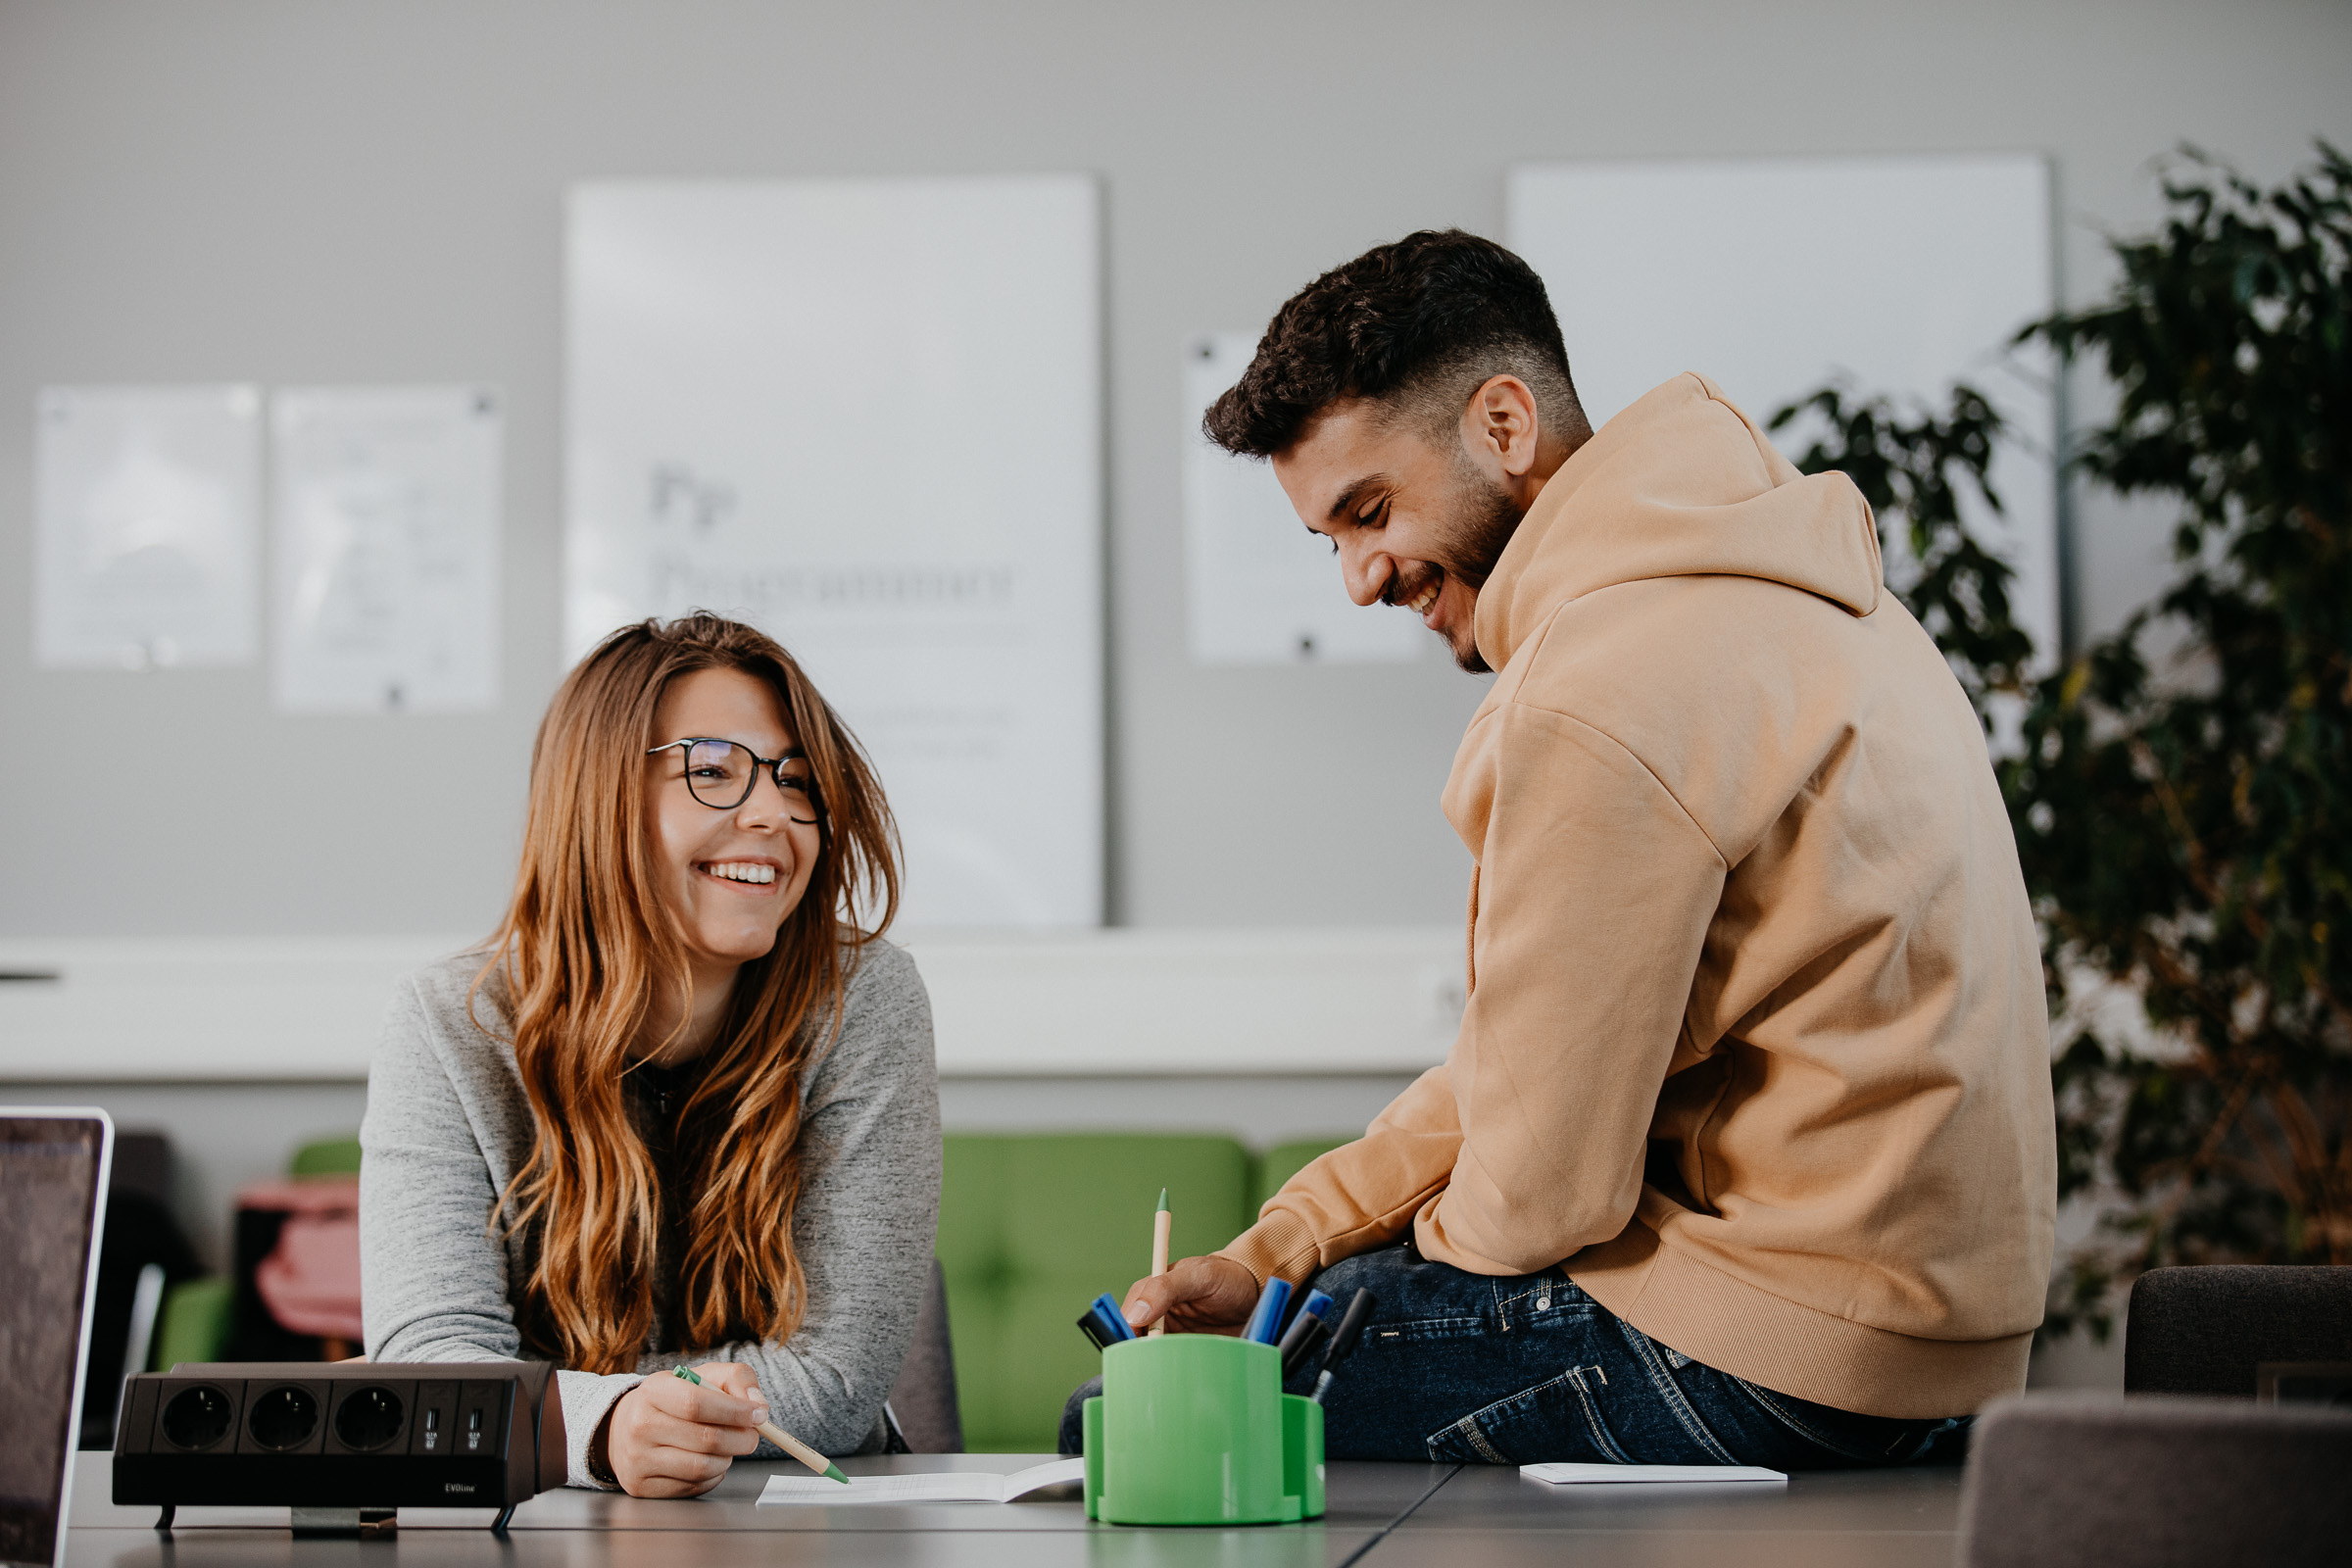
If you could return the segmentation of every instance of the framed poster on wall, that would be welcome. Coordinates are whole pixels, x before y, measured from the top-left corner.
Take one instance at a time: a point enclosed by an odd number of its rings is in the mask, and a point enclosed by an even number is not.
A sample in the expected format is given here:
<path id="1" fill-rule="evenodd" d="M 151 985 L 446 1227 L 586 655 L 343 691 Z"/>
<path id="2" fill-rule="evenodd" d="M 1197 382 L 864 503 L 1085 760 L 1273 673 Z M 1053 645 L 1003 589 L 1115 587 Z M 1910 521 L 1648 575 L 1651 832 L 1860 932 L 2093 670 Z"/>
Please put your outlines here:
<path id="1" fill-rule="evenodd" d="M 564 630 L 571 659 L 625 622 L 703 608 L 758 623 L 792 651 L 872 755 L 904 833 L 907 870 L 902 919 L 911 926 L 1062 926 L 1099 924 L 1102 908 L 1102 421 L 1097 190 L 1090 177 L 1074 176 L 597 183 L 572 190 L 567 232 L 567 474 Z"/>

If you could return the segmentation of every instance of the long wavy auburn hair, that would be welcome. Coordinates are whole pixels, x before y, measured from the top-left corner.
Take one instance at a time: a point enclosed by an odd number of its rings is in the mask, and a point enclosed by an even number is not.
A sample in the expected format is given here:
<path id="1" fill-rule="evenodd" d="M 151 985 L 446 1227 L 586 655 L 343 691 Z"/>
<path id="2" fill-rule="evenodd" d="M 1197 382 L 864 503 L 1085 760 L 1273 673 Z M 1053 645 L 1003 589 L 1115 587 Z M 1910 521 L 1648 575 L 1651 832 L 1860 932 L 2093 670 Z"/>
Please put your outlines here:
<path id="1" fill-rule="evenodd" d="M 791 1240 L 800 1184 L 801 1080 L 838 1032 L 847 986 L 859 953 L 891 924 L 900 892 L 897 831 L 875 774 L 855 738 L 783 648 L 757 629 L 699 612 L 665 624 L 653 619 L 615 631 L 570 672 L 549 706 L 533 747 L 524 849 L 511 905 L 476 988 L 504 965 L 514 1054 L 536 1128 L 532 1151 L 501 1196 L 492 1228 L 523 1238 L 527 1266 L 514 1305 L 524 1342 L 567 1367 L 601 1373 L 635 1369 L 651 1328 L 662 1200 L 653 1160 L 632 1122 L 622 1083 L 660 986 L 676 983 L 693 1005 L 685 938 L 660 888 L 650 822 L 647 749 L 679 737 L 653 735 L 657 710 L 671 682 L 702 669 L 738 669 L 769 687 L 811 767 L 821 842 L 809 883 L 767 955 L 741 966 L 719 1033 L 680 1117 L 692 1162 L 687 1231 L 677 1261 L 680 1347 L 709 1348 L 738 1339 L 788 1340 L 808 1310 L 806 1278 Z"/>

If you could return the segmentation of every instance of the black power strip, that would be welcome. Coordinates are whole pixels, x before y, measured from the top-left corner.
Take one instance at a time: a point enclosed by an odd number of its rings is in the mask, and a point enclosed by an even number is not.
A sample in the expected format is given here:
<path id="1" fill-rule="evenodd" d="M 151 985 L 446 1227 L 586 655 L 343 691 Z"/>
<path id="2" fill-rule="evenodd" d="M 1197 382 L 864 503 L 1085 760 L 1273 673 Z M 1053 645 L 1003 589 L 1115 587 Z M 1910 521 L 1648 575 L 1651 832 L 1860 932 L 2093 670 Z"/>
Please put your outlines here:
<path id="1" fill-rule="evenodd" d="M 566 1481 L 566 1446 L 557 1383 L 546 1363 L 494 1361 L 454 1363 L 182 1363 L 169 1372 L 136 1375 L 125 1386 L 113 1459 L 113 1494 L 117 1504 L 160 1504 L 166 1528 L 180 1504 L 289 1505 L 301 1509 L 393 1510 L 402 1507 L 495 1507 L 500 1530 L 517 1503 Z"/>

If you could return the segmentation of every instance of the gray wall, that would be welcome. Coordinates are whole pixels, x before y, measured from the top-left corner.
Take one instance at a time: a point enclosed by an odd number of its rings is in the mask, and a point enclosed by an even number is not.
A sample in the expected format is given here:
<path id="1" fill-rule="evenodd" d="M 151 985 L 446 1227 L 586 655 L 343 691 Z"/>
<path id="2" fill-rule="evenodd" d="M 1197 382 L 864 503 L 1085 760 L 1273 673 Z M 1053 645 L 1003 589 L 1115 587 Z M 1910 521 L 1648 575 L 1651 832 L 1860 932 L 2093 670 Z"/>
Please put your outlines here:
<path id="1" fill-rule="evenodd" d="M 491 924 L 510 875 L 530 725 L 557 677 L 560 198 L 578 177 L 1095 170 L 1107 192 L 1112 599 L 1112 914 L 1135 924 L 1402 923 L 1455 918 L 1467 866 L 1434 801 L 1478 685 L 1444 666 L 1207 671 L 1182 652 L 1174 346 L 1196 328 L 1253 325 L 1316 270 L 1421 224 L 1499 230 L 1503 168 L 1518 159 L 2031 148 L 2053 154 L 2067 216 L 2065 284 L 2077 300 L 2098 287 L 2104 261 L 2086 223 L 2135 224 L 2155 210 L 2147 157 L 2191 136 L 2271 176 L 2296 162 L 2316 131 L 2352 144 L 2352 7 L 2323 3 L 1703 3 L 1185 5 L 655 3 L 0 0 L 0 934 L 462 931 Z M 289 382 L 489 381 L 510 390 L 505 707 L 484 717 L 378 721 L 273 717 L 262 673 L 35 674 L 28 663 L 28 431 L 41 383 L 227 379 Z M 2111 622 L 2156 582 L 2162 538 L 2149 518 L 2085 505 L 2080 593 L 2092 623 Z M 55 738 L 81 731 L 111 737 L 121 763 L 60 787 Z M 1868 245 L 1861 222 L 1824 244 Z"/>

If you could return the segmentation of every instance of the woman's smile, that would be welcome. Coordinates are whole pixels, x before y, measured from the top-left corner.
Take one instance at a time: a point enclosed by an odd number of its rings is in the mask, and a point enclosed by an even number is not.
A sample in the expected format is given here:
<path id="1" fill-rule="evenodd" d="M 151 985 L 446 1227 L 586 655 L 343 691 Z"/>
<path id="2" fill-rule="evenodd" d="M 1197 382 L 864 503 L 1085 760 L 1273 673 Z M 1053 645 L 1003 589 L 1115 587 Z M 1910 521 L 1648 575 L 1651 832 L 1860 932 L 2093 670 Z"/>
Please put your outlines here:
<path id="1" fill-rule="evenodd" d="M 778 891 L 779 871 L 784 868 L 776 860 L 760 858 L 703 861 L 697 863 L 697 870 L 713 879 L 723 881 L 751 892 L 771 894 Z"/>

